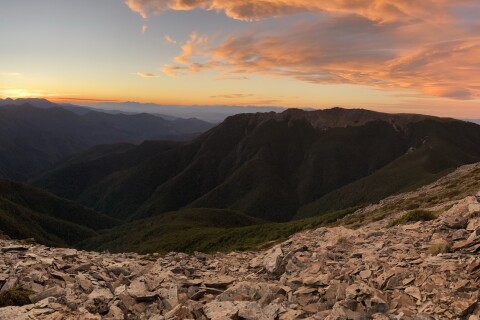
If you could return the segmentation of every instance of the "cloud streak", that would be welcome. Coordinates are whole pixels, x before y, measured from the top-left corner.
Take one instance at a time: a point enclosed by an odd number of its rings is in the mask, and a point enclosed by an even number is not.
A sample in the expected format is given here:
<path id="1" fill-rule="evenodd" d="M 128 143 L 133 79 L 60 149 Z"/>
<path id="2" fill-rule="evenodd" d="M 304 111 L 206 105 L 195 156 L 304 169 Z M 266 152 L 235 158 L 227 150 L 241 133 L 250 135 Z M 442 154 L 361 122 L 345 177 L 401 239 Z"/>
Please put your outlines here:
<path id="1" fill-rule="evenodd" d="M 21 73 L 15 72 L 0 72 L 0 75 L 5 76 L 10 76 L 14 77 L 21 76 Z"/>
<path id="2" fill-rule="evenodd" d="M 181 11 L 199 9 L 223 12 L 230 18 L 241 20 L 258 20 L 268 18 L 308 12 L 321 12 L 359 15 L 371 20 L 381 22 L 386 22 L 400 20 L 426 20 L 439 22 L 449 19 L 449 10 L 459 4 L 475 3 L 475 0 L 424 0 L 420 1 L 406 0 L 357 0 L 353 1 L 339 0 L 264 0 L 260 1 L 256 0 L 125 0 L 128 7 L 139 14 L 145 19 L 153 15 L 157 15 L 168 10 Z"/>
<path id="3" fill-rule="evenodd" d="M 173 39 L 170 35 L 165 35 L 164 38 L 165 41 L 171 44 L 176 45 L 177 43 L 177 41 Z"/>
<path id="4" fill-rule="evenodd" d="M 228 94 L 224 94 L 214 95 L 210 96 L 210 98 L 215 98 L 232 99 L 242 99 L 255 97 L 257 96 L 253 94 L 237 93 L 232 93 Z"/>
<path id="5" fill-rule="evenodd" d="M 159 76 L 157 75 L 152 73 L 142 72 L 138 72 L 134 74 L 142 78 L 156 78 Z"/>

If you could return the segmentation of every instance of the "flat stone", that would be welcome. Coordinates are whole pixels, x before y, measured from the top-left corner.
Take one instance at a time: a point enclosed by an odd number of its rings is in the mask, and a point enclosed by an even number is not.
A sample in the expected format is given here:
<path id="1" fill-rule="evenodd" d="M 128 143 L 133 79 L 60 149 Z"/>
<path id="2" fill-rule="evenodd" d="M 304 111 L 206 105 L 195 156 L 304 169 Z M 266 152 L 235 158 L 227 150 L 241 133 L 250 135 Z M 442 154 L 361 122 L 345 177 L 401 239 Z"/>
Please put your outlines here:
<path id="1" fill-rule="evenodd" d="M 472 312 L 475 307 L 476 307 L 478 302 L 476 301 L 461 300 L 457 300 L 452 303 L 452 308 L 456 315 L 459 316 L 464 316 Z"/>
<path id="2" fill-rule="evenodd" d="M 405 293 L 413 297 L 419 301 L 423 300 L 422 299 L 421 293 L 419 288 L 415 286 L 412 286 L 405 288 Z"/>
<path id="3" fill-rule="evenodd" d="M 278 274 L 283 273 L 283 269 L 282 262 L 284 257 L 284 253 L 280 247 L 277 247 L 268 252 L 264 259 L 263 264 L 263 265 L 267 271 L 271 273 Z"/>
<path id="4" fill-rule="evenodd" d="M 371 278 L 372 274 L 372 271 L 370 270 L 364 270 L 359 273 L 360 278 L 364 279 L 368 279 Z"/>
<path id="5" fill-rule="evenodd" d="M 155 292 L 150 292 L 148 291 L 144 282 L 139 280 L 134 280 L 130 285 L 127 290 L 128 294 L 134 298 L 138 301 L 152 301 L 159 295 Z"/>
<path id="6" fill-rule="evenodd" d="M 65 295 L 65 290 L 59 287 L 54 287 L 50 288 L 47 288 L 45 291 L 31 295 L 30 294 L 29 298 L 32 303 L 35 303 L 44 299 L 51 297 L 59 298 Z"/>
<path id="7" fill-rule="evenodd" d="M 29 247 L 28 246 L 16 245 L 8 245 L 10 246 L 5 246 L 1 248 L 1 251 L 4 252 L 21 251 L 28 251 L 29 249 Z"/>
<path id="8" fill-rule="evenodd" d="M 64 249 L 62 253 L 62 258 L 65 259 L 69 259 L 74 258 L 78 256 L 78 251 L 74 249 Z"/>
<path id="9" fill-rule="evenodd" d="M 238 315 L 239 310 L 233 302 L 228 301 L 220 302 L 214 301 L 204 306 L 203 310 L 204 310 L 206 316 L 211 320 L 225 320 L 236 319 Z"/>
<path id="10" fill-rule="evenodd" d="M 480 228 L 480 217 L 478 218 L 470 219 L 466 228 L 467 231 L 472 231 L 476 230 Z"/>
<path id="11" fill-rule="evenodd" d="M 233 283 L 236 279 L 232 277 L 228 276 L 219 276 L 215 278 L 205 279 L 203 280 L 203 284 L 206 286 L 216 288 L 225 288 L 229 285 Z"/>

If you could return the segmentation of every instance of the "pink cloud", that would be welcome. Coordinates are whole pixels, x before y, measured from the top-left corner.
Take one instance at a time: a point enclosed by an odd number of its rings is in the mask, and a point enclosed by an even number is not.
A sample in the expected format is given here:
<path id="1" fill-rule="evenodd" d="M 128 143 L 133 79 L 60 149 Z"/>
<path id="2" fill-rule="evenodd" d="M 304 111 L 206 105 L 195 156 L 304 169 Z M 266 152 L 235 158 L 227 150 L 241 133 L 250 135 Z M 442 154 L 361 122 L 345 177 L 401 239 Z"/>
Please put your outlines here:
<path id="1" fill-rule="evenodd" d="M 204 35 L 198 36 L 195 32 L 191 34 L 189 39 L 182 46 L 182 54 L 178 56 L 174 59 L 177 63 L 184 64 L 188 64 L 189 60 L 194 56 L 201 53 L 204 47 L 208 42 L 208 37 Z"/>
<path id="2" fill-rule="evenodd" d="M 125 0 L 130 9 L 138 13 L 145 18 L 152 15 L 157 15 L 164 11 L 171 10 L 188 10 L 199 9 L 223 12 L 228 16 L 234 19 L 245 20 L 257 20 L 272 17 L 276 17 L 305 12 L 322 12 L 352 14 L 356 14 L 375 21 L 384 22 L 400 20 L 415 20 L 419 19 L 437 21 L 448 19 L 450 8 L 462 3 L 474 3 L 474 0 L 424 0 L 420 1 L 404 0 L 357 0 L 353 1 L 339 0 L 264 0 L 260 1 L 254 0 Z"/>
<path id="3" fill-rule="evenodd" d="M 355 84 L 390 90 L 401 89 L 412 89 L 427 95 L 462 100 L 480 98 L 480 81 L 478 77 L 480 69 L 480 37 L 478 33 L 479 24 L 473 19 L 462 19 L 459 9 L 480 13 L 480 2 L 472 0 L 418 0 L 293 0 L 289 1 L 279 0 L 126 0 L 127 6 L 145 18 L 169 10 L 189 10 L 198 9 L 222 12 L 233 19 L 254 20 L 310 12 L 308 20 L 292 25 L 291 19 L 288 26 L 277 30 L 245 30 L 214 40 L 211 36 L 192 33 L 190 37 L 181 47 L 181 52 L 161 71 L 174 77 L 209 70 L 220 72 L 222 78 L 241 77 L 258 74 L 276 77 L 290 77 L 302 81 L 321 84 Z"/>
<path id="4" fill-rule="evenodd" d="M 477 75 L 480 74 L 480 37 L 478 38 L 473 38 L 449 41 L 426 45 L 405 54 L 392 61 L 388 67 L 390 81 L 404 87 L 413 89 L 417 88 L 430 95 L 462 100 L 480 98 L 480 80 Z"/>
<path id="5" fill-rule="evenodd" d="M 480 69 L 480 38 L 473 37 L 460 40 L 446 41 L 423 45 L 414 40 L 410 42 L 401 38 L 405 36 L 394 27 L 380 26 L 368 20 L 351 16 L 327 22 L 304 24 L 287 32 L 261 34 L 250 32 L 229 36 L 216 46 L 206 38 L 193 35 L 183 47 L 183 52 L 175 59 L 176 65 L 168 65 L 166 73 L 179 75 L 206 70 L 216 70 L 225 75 L 243 75 L 260 74 L 278 77 L 292 77 L 302 81 L 323 84 L 352 84 L 365 85 L 383 89 L 409 89 L 418 90 L 428 95 L 460 99 L 472 99 L 480 97 L 480 80 L 478 76 Z M 200 48 L 196 47 L 199 42 Z"/>

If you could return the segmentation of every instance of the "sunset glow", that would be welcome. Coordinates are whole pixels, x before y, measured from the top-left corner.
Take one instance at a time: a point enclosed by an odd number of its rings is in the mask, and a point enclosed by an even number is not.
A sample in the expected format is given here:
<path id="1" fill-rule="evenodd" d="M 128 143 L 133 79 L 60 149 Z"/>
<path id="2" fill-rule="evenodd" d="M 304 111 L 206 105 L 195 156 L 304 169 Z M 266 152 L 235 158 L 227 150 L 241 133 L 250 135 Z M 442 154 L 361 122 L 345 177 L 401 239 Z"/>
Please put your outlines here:
<path id="1" fill-rule="evenodd" d="M 362 0 L 356 1 L 284 0 L 128 0 L 124 1 L 72 0 L 4 0 L 0 5 L 1 60 L 0 65 L 0 98 L 44 97 L 52 100 L 81 103 L 87 101 L 133 101 L 177 105 L 236 105 L 326 108 L 336 106 L 366 108 L 389 112 L 408 112 L 457 117 L 480 117 L 480 0 L 451 1 L 445 0 Z"/>

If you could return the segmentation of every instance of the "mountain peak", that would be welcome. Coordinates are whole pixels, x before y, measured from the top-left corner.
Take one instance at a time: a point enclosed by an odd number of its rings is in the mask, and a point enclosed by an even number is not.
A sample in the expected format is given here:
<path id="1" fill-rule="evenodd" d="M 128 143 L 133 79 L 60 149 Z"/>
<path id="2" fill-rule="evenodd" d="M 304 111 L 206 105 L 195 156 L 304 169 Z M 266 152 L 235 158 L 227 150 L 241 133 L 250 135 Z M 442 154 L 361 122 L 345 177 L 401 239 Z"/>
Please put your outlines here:
<path id="1" fill-rule="evenodd" d="M 13 105 L 17 106 L 21 106 L 26 104 L 37 107 L 38 108 L 47 108 L 58 107 L 59 105 L 48 100 L 44 98 L 19 98 L 15 99 L 9 98 L 7 98 L 3 100 L 0 99 L 0 106 Z"/>

